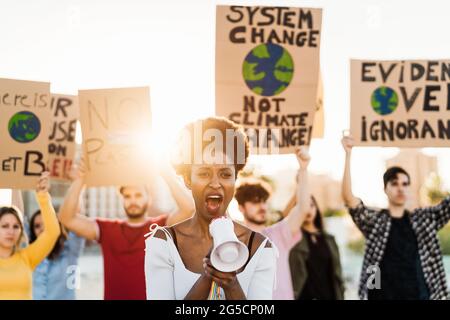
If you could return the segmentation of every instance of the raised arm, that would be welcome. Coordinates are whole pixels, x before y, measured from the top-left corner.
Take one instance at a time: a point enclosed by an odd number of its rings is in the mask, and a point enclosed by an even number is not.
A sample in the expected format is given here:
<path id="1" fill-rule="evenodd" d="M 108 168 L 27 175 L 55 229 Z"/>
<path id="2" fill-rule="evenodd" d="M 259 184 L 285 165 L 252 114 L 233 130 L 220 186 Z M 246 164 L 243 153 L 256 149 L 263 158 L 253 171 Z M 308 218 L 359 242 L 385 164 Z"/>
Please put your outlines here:
<path id="1" fill-rule="evenodd" d="M 41 212 L 44 225 L 44 230 L 35 241 L 21 252 L 27 259 L 32 269 L 34 269 L 42 260 L 46 258 L 53 248 L 55 243 L 61 232 L 59 224 L 53 207 L 51 202 L 51 198 L 48 192 L 49 188 L 49 172 L 43 172 L 38 182 L 36 190 L 36 196 Z"/>
<path id="2" fill-rule="evenodd" d="M 290 198 L 288 203 L 282 212 L 282 217 L 285 218 L 296 205 L 297 203 L 297 190 Z M 298 180 L 298 178 L 295 179 Z"/>
<path id="3" fill-rule="evenodd" d="M 168 218 L 167 225 L 173 225 L 189 218 L 192 216 L 195 210 L 195 207 L 191 192 L 187 189 L 182 181 L 178 177 L 172 168 L 168 166 L 165 166 L 162 171 L 162 175 L 164 179 L 168 185 L 177 205 L 177 210 Z"/>
<path id="4" fill-rule="evenodd" d="M 83 160 L 80 161 L 79 167 L 74 169 L 72 176 L 73 181 L 60 208 L 58 216 L 59 220 L 65 227 L 79 236 L 91 240 L 98 240 L 98 225 L 94 220 L 80 214 L 80 197 L 85 185 L 84 179 L 85 169 Z"/>
<path id="5" fill-rule="evenodd" d="M 307 147 L 303 146 L 296 150 L 296 156 L 300 167 L 299 172 L 297 178 L 296 201 L 297 203 L 290 212 L 286 218 L 290 228 L 292 234 L 294 235 L 298 233 L 310 208 L 311 202 L 311 197 L 309 189 L 308 178 L 308 174 L 307 170 L 310 160 L 310 156 Z"/>
<path id="6" fill-rule="evenodd" d="M 450 220 L 450 196 L 448 196 L 437 205 L 432 207 L 423 208 L 418 210 L 424 211 L 420 214 L 428 215 L 434 223 L 433 226 L 435 226 L 436 230 L 439 230 L 445 226 Z"/>
<path id="7" fill-rule="evenodd" d="M 361 201 L 353 195 L 351 183 L 351 170 L 350 165 L 352 148 L 354 144 L 353 138 L 350 136 L 344 136 L 342 139 L 342 144 L 345 151 L 345 166 L 342 184 L 342 195 L 345 203 L 349 210 L 350 215 L 360 231 L 367 237 L 372 230 L 376 222 L 379 211 L 365 206 Z"/>
<path id="8" fill-rule="evenodd" d="M 343 179 L 342 184 L 342 196 L 346 205 L 350 208 L 356 208 L 360 202 L 358 198 L 354 197 L 352 190 L 351 173 L 351 154 L 354 143 L 353 137 L 349 136 L 344 136 L 342 139 L 342 143 L 345 153 L 345 163 Z"/>

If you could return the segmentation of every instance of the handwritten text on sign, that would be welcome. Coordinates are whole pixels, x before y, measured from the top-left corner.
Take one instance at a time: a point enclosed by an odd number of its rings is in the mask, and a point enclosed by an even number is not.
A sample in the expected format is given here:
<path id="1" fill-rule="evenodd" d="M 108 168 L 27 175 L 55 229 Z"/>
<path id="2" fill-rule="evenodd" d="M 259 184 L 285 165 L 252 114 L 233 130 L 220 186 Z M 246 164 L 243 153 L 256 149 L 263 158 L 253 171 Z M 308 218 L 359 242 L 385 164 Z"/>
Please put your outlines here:
<path id="1" fill-rule="evenodd" d="M 83 150 L 87 171 L 86 183 L 91 186 L 112 185 L 128 185 L 148 183 L 148 176 L 151 154 L 149 141 L 150 137 L 151 121 L 149 94 L 149 88 L 128 88 L 122 89 L 86 90 L 79 91 L 80 111 L 80 119 L 83 136 Z"/>
<path id="2" fill-rule="evenodd" d="M 41 172 L 45 170 L 48 156 L 48 142 L 49 126 L 51 117 L 49 83 L 4 79 L 0 79 L 0 137 L 1 141 L 0 156 L 0 188 L 34 189 Z"/>
<path id="3" fill-rule="evenodd" d="M 250 139 L 253 153 L 265 153 L 265 149 L 273 149 L 268 153 L 274 153 L 273 146 L 282 153 L 292 152 L 296 146 L 310 144 L 316 103 L 319 68 L 319 57 L 321 18 L 321 9 L 270 7 L 217 6 L 216 49 L 216 113 L 244 126 Z"/>
<path id="4" fill-rule="evenodd" d="M 49 158 L 48 168 L 51 174 L 52 178 L 63 180 L 69 180 L 69 175 L 76 150 L 76 144 L 75 139 L 77 122 L 79 117 L 78 99 L 76 96 L 52 94 L 51 105 L 53 120 L 52 126 L 50 131 L 48 148 Z"/>
<path id="5" fill-rule="evenodd" d="M 352 83 L 351 98 L 351 131 L 359 145 L 375 145 L 405 147 L 439 147 L 450 146 L 450 60 L 432 61 L 370 61 L 352 60 L 351 65 L 351 79 Z"/>

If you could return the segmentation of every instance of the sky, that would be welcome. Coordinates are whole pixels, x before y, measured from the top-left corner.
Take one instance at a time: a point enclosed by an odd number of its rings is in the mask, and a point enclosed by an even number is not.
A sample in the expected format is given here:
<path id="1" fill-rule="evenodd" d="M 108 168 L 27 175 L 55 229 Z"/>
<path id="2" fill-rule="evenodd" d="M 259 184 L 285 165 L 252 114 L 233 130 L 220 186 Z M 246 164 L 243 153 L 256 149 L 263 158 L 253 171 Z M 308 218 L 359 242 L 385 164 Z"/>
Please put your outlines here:
<path id="1" fill-rule="evenodd" d="M 310 169 L 312 173 L 327 174 L 338 180 L 342 175 L 344 155 L 340 142 L 342 131 L 349 127 L 350 93 L 349 61 L 353 58 L 366 59 L 448 59 L 450 55 L 450 44 L 448 40 L 450 2 L 438 0 L 419 1 L 381 0 L 264 1 L 156 0 L 39 0 L 0 0 L 0 28 L 2 32 L 2 49 L 0 55 L 0 77 L 51 82 L 52 93 L 76 94 L 78 89 L 144 86 L 150 87 L 153 128 L 159 140 L 159 147 L 165 148 L 187 121 L 214 114 L 214 84 L 215 8 L 216 4 L 293 6 L 323 8 L 321 48 L 321 65 L 324 87 L 325 132 L 324 139 L 313 139 L 310 151 L 312 158 Z M 385 168 L 384 161 L 400 152 L 398 148 L 355 148 L 353 155 L 353 188 L 356 195 L 362 197 L 368 204 L 385 205 L 381 176 Z M 297 168 L 293 154 L 288 156 L 254 157 L 250 160 L 260 165 L 265 174 L 273 175 L 281 168 Z M 428 149 L 423 152 L 438 157 L 438 167 L 446 188 L 450 188 L 450 148 Z M 4 191 L 0 196 L 0 203 L 8 196 Z"/>

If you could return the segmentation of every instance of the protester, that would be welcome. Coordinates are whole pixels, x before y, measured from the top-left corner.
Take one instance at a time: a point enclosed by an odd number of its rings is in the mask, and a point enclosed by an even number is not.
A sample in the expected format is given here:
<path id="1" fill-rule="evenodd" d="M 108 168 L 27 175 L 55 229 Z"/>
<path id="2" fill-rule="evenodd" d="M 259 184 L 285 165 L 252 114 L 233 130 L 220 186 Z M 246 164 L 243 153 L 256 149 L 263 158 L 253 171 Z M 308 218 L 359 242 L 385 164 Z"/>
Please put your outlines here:
<path id="1" fill-rule="evenodd" d="M 64 227 L 60 225 L 61 233 L 49 255 L 37 266 L 33 274 L 33 300 L 75 300 L 76 296 L 75 291 L 79 283 L 78 259 L 84 247 L 85 239 L 72 232 L 67 233 Z M 34 243 L 39 236 L 45 229 L 43 224 L 41 211 L 37 210 L 32 216 L 30 220 L 30 243 Z"/>
<path id="2" fill-rule="evenodd" d="M 276 252 L 267 238 L 234 221 L 234 230 L 238 239 L 247 245 L 250 254 L 245 266 L 235 272 L 221 272 L 213 267 L 209 258 L 213 243 L 209 230 L 210 222 L 216 218 L 227 216 L 227 208 L 234 195 L 236 178 L 239 171 L 245 166 L 249 151 L 248 141 L 242 129 L 232 122 L 224 118 L 211 117 L 188 124 L 183 132 L 191 138 L 187 147 L 190 158 L 177 166 L 177 172 L 183 176 L 186 185 L 192 192 L 195 204 L 195 213 L 192 218 L 168 228 L 156 227 L 146 241 L 145 274 L 146 272 L 147 299 L 185 299 L 189 300 L 224 299 L 231 300 L 254 299 L 271 299 L 276 269 Z M 210 148 L 201 137 L 220 133 L 220 137 L 215 136 L 214 160 L 210 161 Z M 195 128 L 200 128 L 199 135 L 194 134 Z M 194 163 L 194 158 L 203 160 Z M 195 154 L 198 149 L 201 155 Z M 233 139 L 227 140 L 230 135 Z"/>
<path id="3" fill-rule="evenodd" d="M 104 300 L 111 300 L 121 299 L 126 300 L 142 300 L 146 299 L 144 269 L 144 234 L 148 232 L 149 226 L 155 223 L 159 225 L 170 225 L 188 218 L 193 214 L 193 206 L 191 196 L 173 172 L 168 169 L 162 170 L 162 174 L 169 187 L 178 207 L 177 211 L 170 215 L 165 214 L 154 217 L 147 217 L 147 211 L 150 201 L 155 202 L 159 199 L 154 199 L 146 186 L 123 186 L 118 189 L 123 202 L 126 215 L 126 220 L 114 219 L 90 218 L 80 214 L 79 203 L 81 193 L 85 186 L 85 168 L 82 160 L 77 175 L 70 188 L 60 209 L 59 218 L 62 224 L 69 230 L 89 240 L 97 240 L 102 248 L 104 267 Z"/>
<path id="4" fill-rule="evenodd" d="M 0 207 L 0 300 L 27 300 L 32 299 L 32 272 L 36 267 L 51 251 L 60 233 L 58 222 L 55 212 L 51 203 L 51 198 L 48 192 L 49 188 L 49 173 L 44 171 L 39 178 L 36 189 L 36 197 L 42 214 L 42 218 L 45 229 L 31 245 L 22 248 L 23 243 L 26 242 L 26 235 L 24 226 L 23 213 L 15 207 Z"/>
<path id="5" fill-rule="evenodd" d="M 438 206 L 414 209 L 412 212 L 406 209 L 410 188 L 410 176 L 405 170 L 399 167 L 392 167 L 387 169 L 383 176 L 384 191 L 388 199 L 388 209 L 376 209 L 367 207 L 362 201 L 353 195 L 351 183 L 351 170 L 350 165 L 352 148 L 354 144 L 352 136 L 344 136 L 342 142 L 346 156 L 342 189 L 343 197 L 353 220 L 366 238 L 366 246 L 359 288 L 359 295 L 361 299 L 377 300 L 384 299 L 413 299 L 417 300 L 438 299 L 448 299 L 448 294 L 443 260 L 437 233 L 450 219 L 450 197 L 445 198 Z"/>
<path id="6" fill-rule="evenodd" d="M 237 188 L 235 197 L 239 205 L 239 210 L 243 213 L 245 225 L 251 229 L 262 233 L 268 237 L 275 245 L 279 252 L 279 257 L 277 261 L 276 288 L 272 298 L 279 300 L 293 300 L 294 296 L 291 276 L 291 272 L 289 266 L 289 253 L 291 249 L 301 238 L 300 228 L 305 218 L 306 213 L 309 209 L 305 202 L 299 199 L 303 188 L 307 188 L 307 168 L 310 158 L 306 147 L 297 148 L 296 154 L 298 162 L 300 166 L 299 174 L 297 178 L 297 200 L 298 206 L 293 206 L 288 215 L 279 222 L 267 227 L 268 205 L 267 201 L 270 196 L 270 188 L 261 182 L 244 182 Z"/>
<path id="7" fill-rule="evenodd" d="M 316 201 L 314 197 L 310 197 L 310 209 L 301 227 L 303 236 L 301 240 L 291 250 L 289 257 L 289 261 L 294 291 L 294 295 L 297 300 L 344 300 L 344 285 L 339 250 L 334 237 L 325 230 L 322 216 Z"/>

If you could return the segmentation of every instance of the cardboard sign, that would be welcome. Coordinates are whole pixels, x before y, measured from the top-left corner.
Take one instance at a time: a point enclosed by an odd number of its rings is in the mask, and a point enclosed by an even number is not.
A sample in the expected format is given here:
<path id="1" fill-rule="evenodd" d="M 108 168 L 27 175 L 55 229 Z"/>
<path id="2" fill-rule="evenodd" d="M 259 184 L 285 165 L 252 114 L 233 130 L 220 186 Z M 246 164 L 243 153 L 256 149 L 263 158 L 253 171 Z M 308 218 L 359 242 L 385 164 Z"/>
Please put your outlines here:
<path id="1" fill-rule="evenodd" d="M 46 167 L 48 156 L 48 138 L 51 120 L 50 99 L 50 83 L 4 79 L 0 79 L 0 137 L 1 141 L 0 156 L 0 188 L 27 189 L 35 189 L 39 176 Z"/>
<path id="2" fill-rule="evenodd" d="M 323 86 L 322 77 L 320 73 L 319 78 L 319 80 L 317 90 L 316 110 L 314 118 L 313 130 L 312 137 L 315 138 L 323 138 L 324 134 L 324 105 L 323 96 L 324 98 L 323 90 Z"/>
<path id="3" fill-rule="evenodd" d="M 118 186 L 131 185 L 139 185 L 148 183 L 150 178 L 151 155 L 150 144 L 151 114 L 149 96 L 149 88 L 144 87 L 140 88 L 107 89 L 97 90 L 79 90 L 80 118 L 83 140 L 83 153 L 87 172 L 86 181 L 87 186 L 103 186 L 114 185 Z"/>
<path id="4" fill-rule="evenodd" d="M 297 146 L 310 144 L 315 111 L 319 70 L 319 58 L 321 27 L 321 9 L 277 7 L 217 6 L 216 49 L 216 113 L 244 126 L 250 139 L 253 153 L 278 153 L 266 149 L 274 150 L 273 146 L 282 153 L 292 152 Z"/>
<path id="5" fill-rule="evenodd" d="M 48 169 L 53 179 L 65 181 L 70 180 L 69 175 L 74 157 L 75 157 L 76 147 L 75 137 L 76 133 L 76 125 L 79 117 L 78 96 L 66 95 L 52 94 L 51 105 L 53 123 L 50 131 L 48 149 L 49 156 Z"/>
<path id="6" fill-rule="evenodd" d="M 450 147 L 450 60 L 416 61 L 379 61 L 351 60 L 351 132 L 355 139 L 356 145 L 367 146 L 413 147 Z"/>

